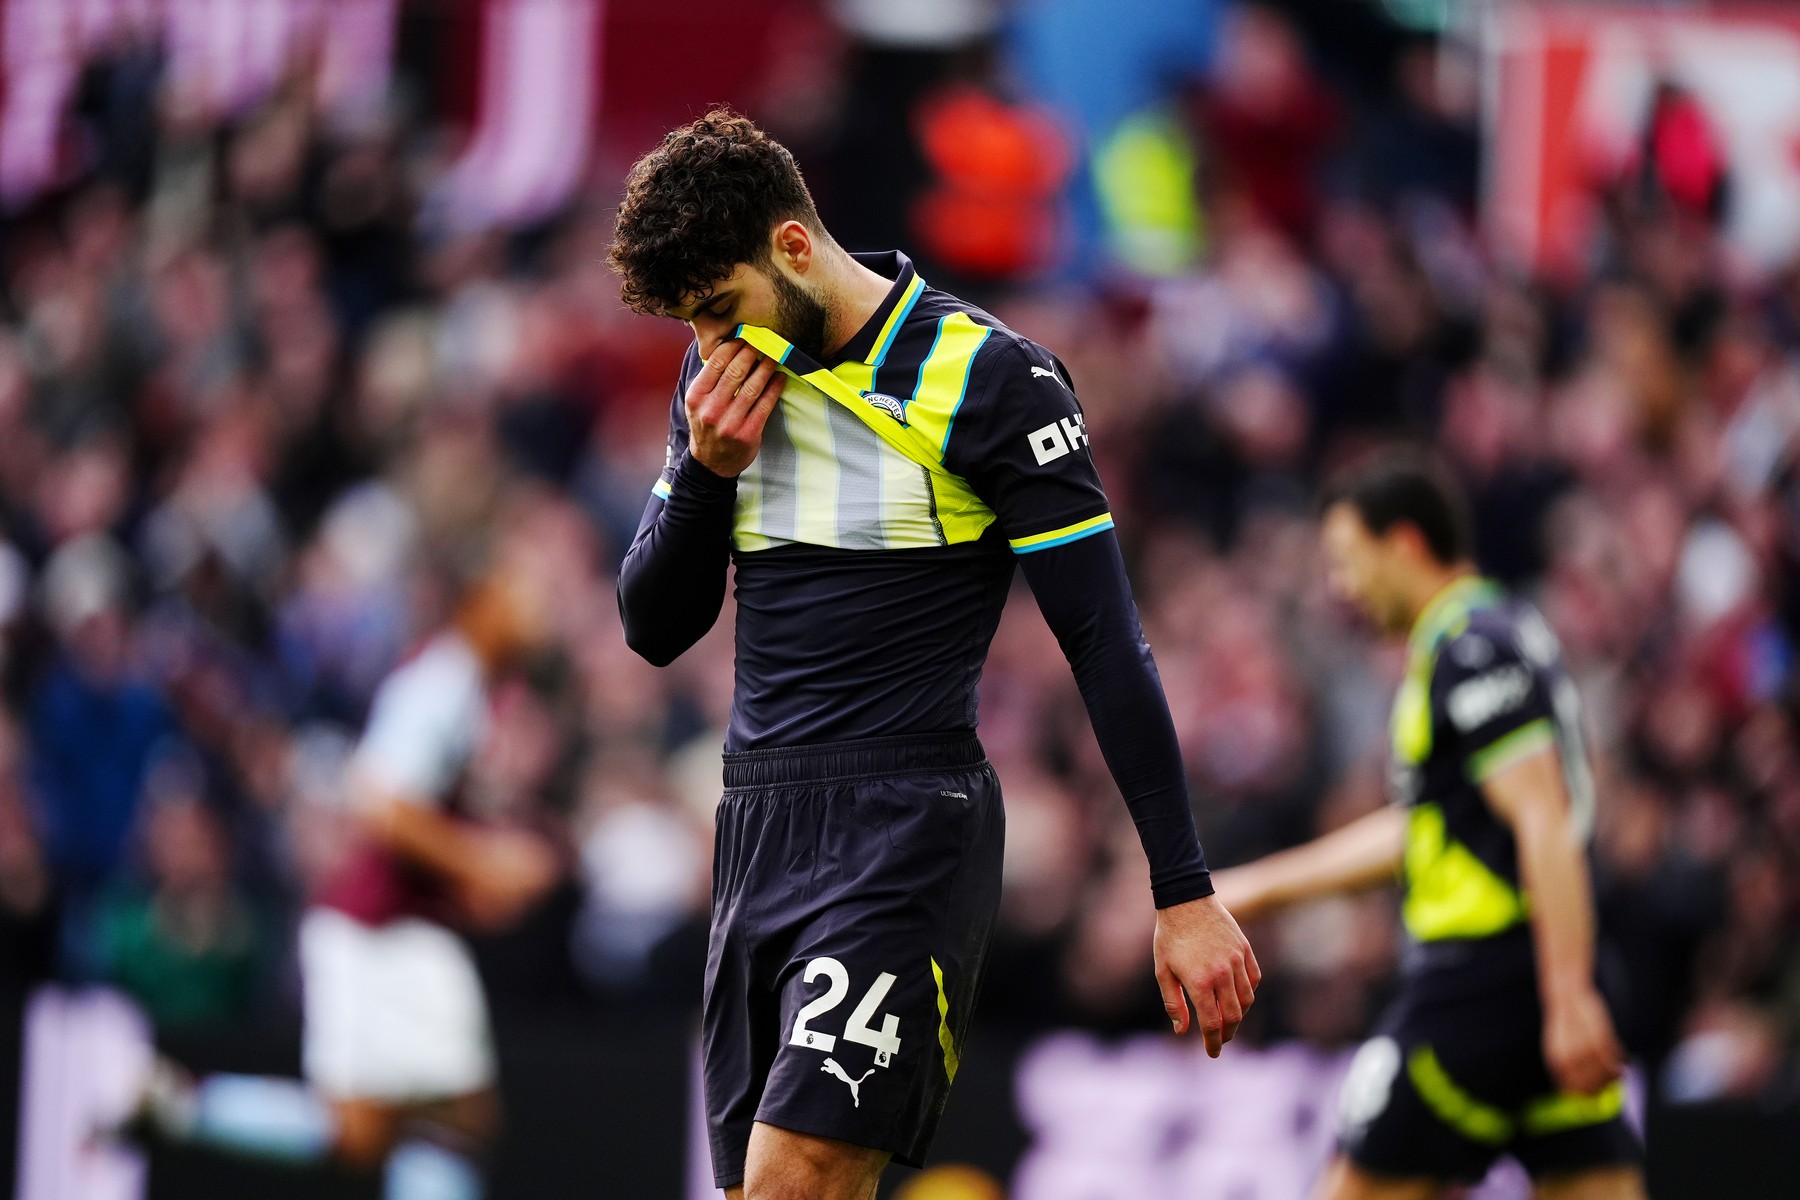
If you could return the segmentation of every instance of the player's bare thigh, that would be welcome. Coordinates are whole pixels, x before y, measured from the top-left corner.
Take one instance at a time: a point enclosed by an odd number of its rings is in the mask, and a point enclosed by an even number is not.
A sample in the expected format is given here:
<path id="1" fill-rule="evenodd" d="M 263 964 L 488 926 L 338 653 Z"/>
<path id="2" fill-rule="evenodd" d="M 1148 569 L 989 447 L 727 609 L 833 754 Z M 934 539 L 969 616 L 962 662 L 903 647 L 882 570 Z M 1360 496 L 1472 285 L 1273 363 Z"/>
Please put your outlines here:
<path id="1" fill-rule="evenodd" d="M 392 1106 L 376 1100 L 358 1099 L 335 1099 L 330 1102 L 335 1126 L 335 1152 L 344 1165 L 363 1171 L 375 1171 L 392 1148 L 399 1122 L 399 1112 Z"/>
<path id="2" fill-rule="evenodd" d="M 499 1112 L 498 1095 L 490 1089 L 425 1105 L 401 1105 L 365 1098 L 336 1098 L 329 1100 L 336 1129 L 336 1153 L 341 1162 L 357 1170 L 376 1170 L 393 1149 L 405 1124 L 410 1120 L 426 1120 L 443 1126 L 468 1139 L 475 1146 L 490 1143 L 498 1124 Z"/>
<path id="3" fill-rule="evenodd" d="M 1548 1175 L 1534 1180 L 1534 1200 L 1644 1200 L 1646 1193 L 1640 1171 L 1635 1166 L 1622 1166 L 1561 1175 Z"/>
<path id="4" fill-rule="evenodd" d="M 1369 1174 L 1340 1156 L 1329 1165 L 1314 1193 L 1314 1200 L 1444 1200 L 1461 1194 L 1462 1189 L 1431 1180 L 1386 1178 Z"/>
<path id="5" fill-rule="evenodd" d="M 891 1157 L 889 1153 L 757 1122 L 753 1125 L 747 1155 L 744 1186 L 726 1189 L 727 1200 L 873 1200 L 881 1174 Z"/>

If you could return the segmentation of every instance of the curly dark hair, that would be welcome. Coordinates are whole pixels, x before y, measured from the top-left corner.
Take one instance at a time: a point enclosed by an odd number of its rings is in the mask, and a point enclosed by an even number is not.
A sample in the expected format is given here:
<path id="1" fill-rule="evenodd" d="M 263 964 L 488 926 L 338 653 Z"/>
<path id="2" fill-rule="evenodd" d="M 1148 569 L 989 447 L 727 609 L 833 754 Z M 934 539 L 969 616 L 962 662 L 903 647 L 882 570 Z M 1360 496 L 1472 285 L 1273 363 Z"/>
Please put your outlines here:
<path id="1" fill-rule="evenodd" d="M 608 260 L 621 279 L 621 299 L 635 311 L 657 314 L 706 293 L 743 263 L 768 264 L 771 231 L 780 221 L 799 220 L 820 236 L 824 233 L 813 202 L 792 154 L 747 118 L 723 106 L 666 135 L 660 145 L 637 161 L 628 175 Z"/>

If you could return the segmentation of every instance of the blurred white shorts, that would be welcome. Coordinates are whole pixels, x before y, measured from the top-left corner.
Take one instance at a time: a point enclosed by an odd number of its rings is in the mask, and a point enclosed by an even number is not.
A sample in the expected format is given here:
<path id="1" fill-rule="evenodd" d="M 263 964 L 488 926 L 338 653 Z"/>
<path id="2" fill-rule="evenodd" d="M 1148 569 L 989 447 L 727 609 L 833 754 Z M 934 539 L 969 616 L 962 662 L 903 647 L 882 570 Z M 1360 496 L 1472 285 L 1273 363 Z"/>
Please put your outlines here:
<path id="1" fill-rule="evenodd" d="M 298 933 L 304 1008 L 303 1060 L 306 1078 L 330 1098 L 420 1102 L 450 1098 L 488 1088 L 495 1081 L 495 1064 L 487 1011 L 475 965 L 467 946 L 445 927 L 410 917 L 373 928 L 337 911 L 313 907 L 304 916 Z"/>

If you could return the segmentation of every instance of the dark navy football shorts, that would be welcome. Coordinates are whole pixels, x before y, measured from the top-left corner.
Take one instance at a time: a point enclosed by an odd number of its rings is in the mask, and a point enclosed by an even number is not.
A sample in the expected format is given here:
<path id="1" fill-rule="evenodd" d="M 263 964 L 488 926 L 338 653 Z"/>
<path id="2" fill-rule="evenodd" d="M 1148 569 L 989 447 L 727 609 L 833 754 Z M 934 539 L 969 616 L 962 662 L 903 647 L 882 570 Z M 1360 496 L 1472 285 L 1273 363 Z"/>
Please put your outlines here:
<path id="1" fill-rule="evenodd" d="M 1004 823 L 998 780 L 973 735 L 963 738 L 893 738 L 726 755 L 724 798 L 718 808 L 711 922 L 703 1021 L 704 1089 L 715 1178 L 720 1188 L 740 1184 L 754 1121 L 890 1152 L 901 1163 L 918 1166 L 924 1158 L 956 1073 L 999 900 Z"/>
<path id="2" fill-rule="evenodd" d="M 1476 1183 L 1502 1154 L 1515 1156 L 1533 1177 L 1586 1171 L 1640 1162 L 1642 1144 L 1622 1116 L 1623 1089 L 1618 1085 L 1593 1097 L 1558 1092 L 1542 1053 L 1542 1012 L 1528 976 L 1517 986 L 1493 987 L 1448 999 L 1424 999 L 1404 989 L 1377 1032 L 1356 1054 L 1340 1094 L 1340 1150 L 1365 1171 L 1380 1176 Z"/>

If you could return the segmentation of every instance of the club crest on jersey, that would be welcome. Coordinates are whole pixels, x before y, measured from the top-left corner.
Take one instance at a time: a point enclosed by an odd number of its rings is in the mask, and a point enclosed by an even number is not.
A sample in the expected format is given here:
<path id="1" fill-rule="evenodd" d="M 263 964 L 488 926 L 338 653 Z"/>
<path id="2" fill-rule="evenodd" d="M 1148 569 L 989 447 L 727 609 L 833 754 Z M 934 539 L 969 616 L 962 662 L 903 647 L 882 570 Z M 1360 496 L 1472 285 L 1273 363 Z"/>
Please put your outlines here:
<path id="1" fill-rule="evenodd" d="M 902 425 L 907 424 L 904 413 L 904 407 L 901 401 L 894 397 L 886 394 L 875 392 L 869 392 L 864 394 L 866 400 L 872 405 L 884 412 Z"/>

